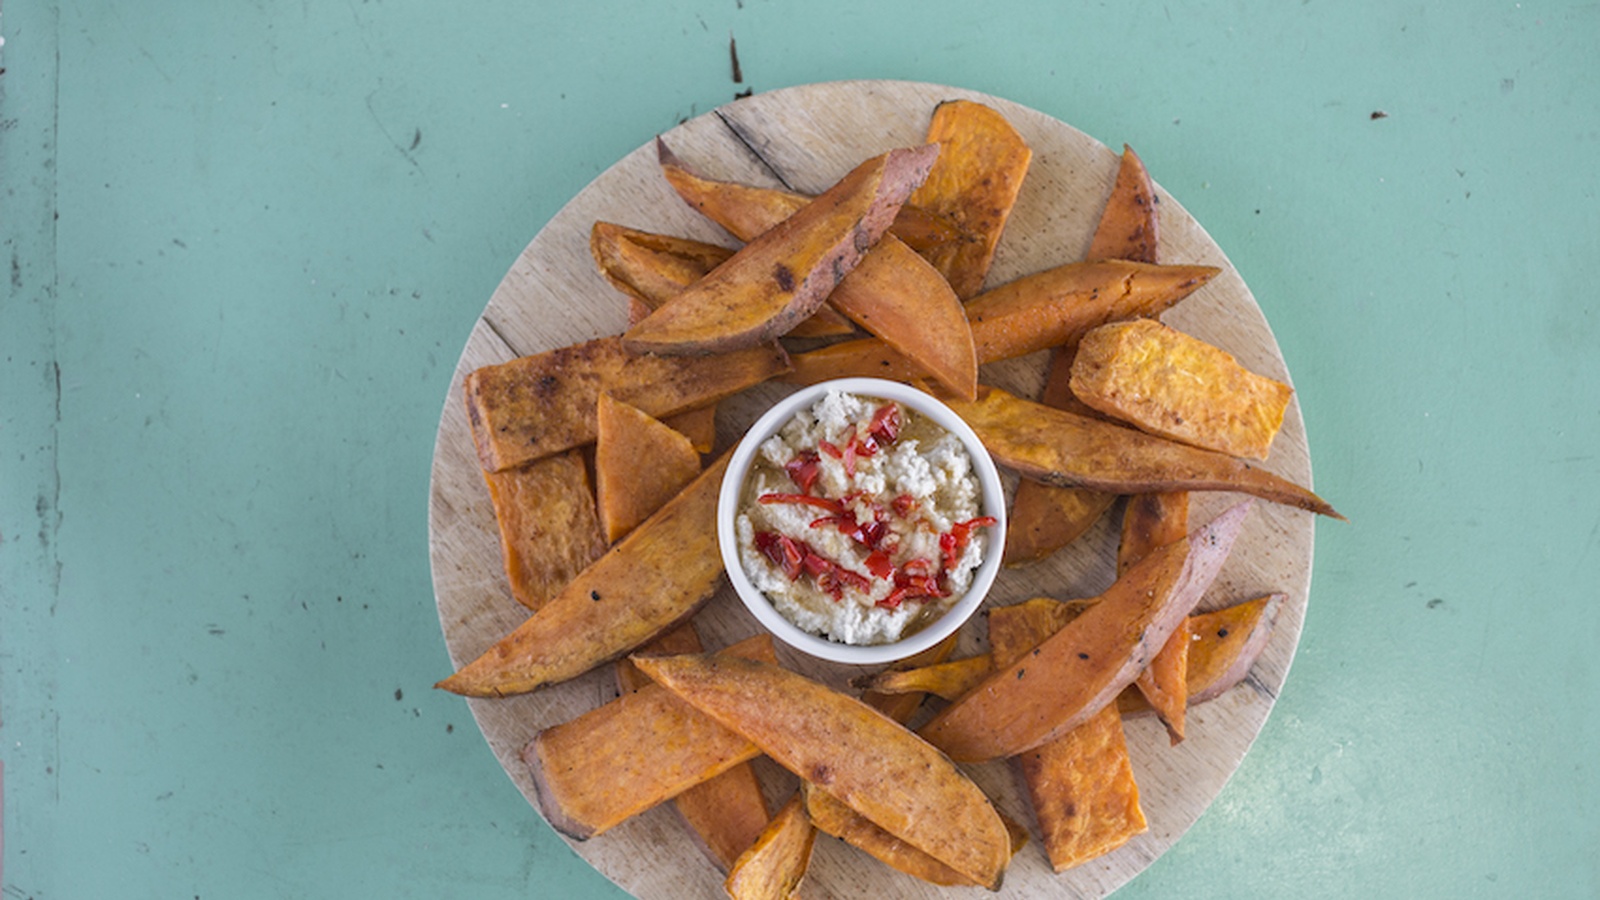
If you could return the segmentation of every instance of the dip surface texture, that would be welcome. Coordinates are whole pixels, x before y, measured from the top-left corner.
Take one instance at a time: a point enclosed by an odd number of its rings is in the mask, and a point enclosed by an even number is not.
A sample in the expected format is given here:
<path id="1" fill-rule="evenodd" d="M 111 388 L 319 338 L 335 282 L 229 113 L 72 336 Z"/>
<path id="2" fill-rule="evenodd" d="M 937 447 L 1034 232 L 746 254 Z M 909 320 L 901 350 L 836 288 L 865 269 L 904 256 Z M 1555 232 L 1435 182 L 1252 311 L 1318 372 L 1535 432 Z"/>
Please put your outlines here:
<path id="1" fill-rule="evenodd" d="M 906 406 L 887 400 L 831 390 L 809 409 L 803 409 L 761 446 L 743 488 L 737 526 L 740 554 L 746 574 L 780 614 L 805 631 L 845 644 L 866 645 L 895 642 L 937 619 L 965 593 L 988 547 L 984 528 L 994 520 L 980 517 L 981 493 L 969 453 L 958 437 Z"/>

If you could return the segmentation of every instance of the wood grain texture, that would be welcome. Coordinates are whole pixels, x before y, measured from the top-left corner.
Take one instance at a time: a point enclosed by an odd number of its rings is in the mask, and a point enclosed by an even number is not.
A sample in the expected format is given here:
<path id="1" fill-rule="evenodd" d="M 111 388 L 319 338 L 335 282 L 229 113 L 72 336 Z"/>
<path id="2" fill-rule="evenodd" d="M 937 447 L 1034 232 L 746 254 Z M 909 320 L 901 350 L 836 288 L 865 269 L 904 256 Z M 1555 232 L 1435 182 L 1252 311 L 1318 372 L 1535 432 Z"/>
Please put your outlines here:
<path id="1" fill-rule="evenodd" d="M 653 143 L 646 143 L 606 171 L 568 203 L 514 261 L 466 343 L 445 401 L 436 439 L 430 503 L 430 553 L 441 625 L 452 661 L 463 665 L 516 626 L 527 615 L 505 586 L 493 518 L 460 400 L 460 379 L 475 367 L 624 330 L 629 304 L 596 273 L 587 242 L 595 220 L 725 244 L 726 236 L 683 204 L 658 173 Z M 711 176 L 816 193 L 869 156 L 920 141 L 936 103 L 953 98 L 976 99 L 1002 111 L 1034 149 L 1034 160 L 990 271 L 988 286 L 1083 257 L 1118 168 L 1118 153 L 1055 119 L 1006 101 L 967 90 L 919 83 L 870 81 L 809 85 L 752 96 L 685 123 L 665 136 L 681 158 Z M 1200 607 L 1209 610 L 1277 590 L 1289 595 L 1268 646 L 1247 681 L 1213 702 L 1189 710 L 1188 739 L 1174 748 L 1154 718 L 1127 722 L 1127 739 L 1150 829 L 1113 853 L 1057 876 L 1035 843 L 1017 854 L 999 897 L 1105 896 L 1139 872 L 1184 834 L 1221 790 L 1259 731 L 1288 672 L 1302 627 L 1310 582 L 1314 522 L 1311 513 L 1258 502 L 1232 557 Z M 1229 350 L 1249 369 L 1292 384 L 1271 330 L 1251 294 L 1222 251 L 1172 197 L 1160 190 L 1162 260 L 1219 266 L 1223 273 L 1163 317 L 1168 324 Z M 670 808 L 659 807 L 573 849 L 622 888 L 640 897 L 720 896 L 721 876 L 696 849 Z M 517 699 L 467 701 L 491 748 L 518 789 L 531 800 L 534 786 L 518 755 L 537 730 L 572 718 L 616 696 L 611 670 L 603 669 Z M 1078 542 L 1034 566 L 1002 571 L 987 603 L 1002 606 L 1042 594 L 1063 599 L 1098 595 L 1115 577 L 1117 516 L 1106 516 Z M 970 895 L 971 889 L 940 889 L 895 872 L 837 841 L 818 842 L 806 886 L 818 896 L 927 898 Z M 695 620 L 709 648 L 721 647 L 758 630 L 730 590 L 724 586 Z M 1299 405 L 1293 401 L 1265 469 L 1310 487 L 1309 455 Z M 718 443 L 725 447 L 788 387 L 767 384 L 721 404 Z M 1033 819 L 1006 763 L 989 763 L 967 769 L 1005 814 L 1031 825 Z M 980 379 L 1029 397 L 1039 388 L 1045 353 L 984 367 Z M 861 669 L 816 662 L 779 648 L 784 663 L 845 690 Z M 1205 522 L 1239 498 L 1233 495 L 1195 494 L 1192 521 Z M 775 807 L 796 785 L 787 774 L 767 764 L 759 768 Z M 965 628 L 958 656 L 985 648 L 981 626 Z M 1161 161 L 1146 160 L 1159 182 Z"/>

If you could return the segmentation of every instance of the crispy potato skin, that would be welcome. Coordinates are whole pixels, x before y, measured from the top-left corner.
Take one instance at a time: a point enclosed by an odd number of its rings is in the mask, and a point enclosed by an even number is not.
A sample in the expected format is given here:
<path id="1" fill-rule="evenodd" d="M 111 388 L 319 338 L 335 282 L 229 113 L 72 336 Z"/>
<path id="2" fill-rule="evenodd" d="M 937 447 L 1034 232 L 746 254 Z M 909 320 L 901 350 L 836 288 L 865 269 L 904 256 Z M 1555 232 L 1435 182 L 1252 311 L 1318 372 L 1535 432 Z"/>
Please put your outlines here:
<path id="1" fill-rule="evenodd" d="M 719 487 L 729 456 L 725 453 L 679 494 L 577 577 L 534 616 L 436 687 L 466 696 L 487 697 L 526 693 L 543 685 L 571 679 L 602 663 L 618 657 L 689 618 L 713 594 L 724 571 L 716 544 L 715 510 Z"/>
<path id="2" fill-rule="evenodd" d="M 1082 486 L 1115 493 L 1142 493 L 1183 490 L 1235 491 L 1343 520 L 1329 504 L 1310 491 L 1276 475 L 1227 455 L 1170 441 L 1129 428 L 1076 415 L 1018 398 L 997 388 L 984 387 L 975 403 L 949 399 L 946 403 L 973 428 L 997 462 L 1026 477 L 1055 485 Z"/>
<path id="3" fill-rule="evenodd" d="M 939 150 L 933 145 L 892 151 L 863 163 L 823 194 L 737 251 L 731 258 L 625 332 L 624 344 L 634 351 L 673 355 L 715 353 L 751 347 L 780 337 L 817 310 L 831 292 L 885 232 L 912 189 L 924 179 Z"/>
<path id="4" fill-rule="evenodd" d="M 1287 385 L 1245 369 L 1225 351 L 1155 321 L 1139 320 L 1105 325 L 1085 334 L 1073 363 L 1070 387 L 1082 403 L 1152 434 L 1234 456 L 1264 460 L 1281 425 L 1293 390 Z"/>
<path id="5" fill-rule="evenodd" d="M 597 434 L 598 395 L 603 391 L 658 418 L 705 406 L 787 371 L 791 363 L 782 347 L 771 344 L 709 358 L 654 356 L 627 351 L 615 335 L 475 369 L 464 378 L 463 391 L 472 434 L 482 468 L 494 472 L 592 442 Z"/>
<path id="6" fill-rule="evenodd" d="M 1243 525 L 1249 503 L 1230 508 L 1186 540 L 1163 547 L 1137 563 L 1081 615 L 1009 666 L 997 666 L 996 672 L 921 728 L 918 732 L 957 761 L 976 762 L 1013 756 L 1066 734 L 1113 701 L 1135 678 L 1215 578 Z"/>
<path id="7" fill-rule="evenodd" d="M 744 660 L 695 656 L 635 660 L 647 674 L 697 708 L 753 741 L 774 761 L 837 798 L 869 820 L 983 886 L 997 889 L 1010 856 L 1010 837 L 1000 817 L 981 790 L 961 773 L 946 757 L 887 716 L 856 699 L 778 667 Z"/>

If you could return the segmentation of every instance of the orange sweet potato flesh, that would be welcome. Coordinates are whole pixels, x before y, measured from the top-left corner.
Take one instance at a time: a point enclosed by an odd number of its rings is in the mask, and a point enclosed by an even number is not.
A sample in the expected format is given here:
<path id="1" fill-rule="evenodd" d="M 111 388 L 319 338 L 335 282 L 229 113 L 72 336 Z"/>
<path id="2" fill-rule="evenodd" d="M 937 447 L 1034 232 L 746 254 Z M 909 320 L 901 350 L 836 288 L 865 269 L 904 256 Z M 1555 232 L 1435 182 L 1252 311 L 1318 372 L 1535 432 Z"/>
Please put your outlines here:
<path id="1" fill-rule="evenodd" d="M 799 896 L 798 890 L 808 868 L 816 833 L 800 793 L 796 792 L 750 846 L 732 865 L 724 887 L 732 900 L 785 900 Z"/>
<path id="2" fill-rule="evenodd" d="M 595 451 L 596 498 L 606 541 L 613 542 L 621 538 L 685 487 L 700 471 L 700 455 L 689 438 L 632 406 L 601 393 L 597 415 L 597 439 Z"/>
<path id="3" fill-rule="evenodd" d="M 1139 559 L 1161 546 L 1183 538 L 1188 532 L 1189 495 L 1185 492 L 1134 495 L 1125 508 L 1118 560 L 1119 571 L 1124 571 Z M 1173 745 L 1183 741 L 1187 703 L 1187 659 L 1191 641 L 1191 635 L 1186 621 L 1176 629 L 1135 682 L 1137 688 L 1157 712 L 1168 732 Z"/>
<path id="4" fill-rule="evenodd" d="M 780 765 L 835 797 L 884 830 L 918 848 L 979 885 L 998 890 L 1010 854 L 1010 837 L 1001 818 L 984 794 L 940 752 L 874 708 L 819 683 L 769 664 L 696 655 L 635 660 L 651 677 L 712 718 L 742 734 Z"/>
<path id="5" fill-rule="evenodd" d="M 1151 553 L 1125 573 L 1081 615 L 1009 666 L 997 666 L 997 671 L 922 727 L 918 733 L 957 761 L 974 762 L 1013 756 L 1067 734 L 1116 699 L 1118 693 L 1133 681 L 1217 575 L 1243 525 L 1249 503 L 1230 508 L 1188 538 Z"/>
<path id="6" fill-rule="evenodd" d="M 965 299 L 976 295 L 983 287 L 994 253 L 1029 166 L 1032 153 L 1022 137 L 1001 114 L 989 107 L 966 99 L 943 102 L 934 111 L 927 134 L 927 141 L 941 145 L 940 157 L 924 184 L 912 195 L 912 204 L 950 218 L 968 239 L 950 242 L 926 251 L 930 261 L 944 275 L 958 296 Z"/>
<path id="7" fill-rule="evenodd" d="M 647 232 L 600 220 L 591 229 L 590 249 L 601 275 L 630 299 L 630 324 L 638 322 L 733 255 L 733 249 L 689 239 Z M 822 337 L 847 335 L 856 331 L 850 322 L 830 307 L 824 306 L 789 332 L 794 337 Z"/>
<path id="8" fill-rule="evenodd" d="M 627 351 L 615 335 L 475 369 L 465 377 L 463 387 L 469 422 L 482 468 L 494 472 L 592 442 L 597 434 L 596 414 L 599 394 L 603 392 L 659 418 L 702 407 L 789 370 L 788 355 L 776 343 L 711 357 L 661 357 Z"/>
<path id="9" fill-rule="evenodd" d="M 726 453 L 675 497 L 566 586 L 535 615 L 436 687 L 467 696 L 503 696 L 531 691 L 543 685 L 567 680 L 632 650 L 687 619 L 714 594 L 723 573 L 717 545 L 715 510 L 721 481 L 729 460 Z"/>
<path id="10" fill-rule="evenodd" d="M 1117 261 L 1067 264 L 1019 279 L 980 294 L 965 305 L 979 365 L 1025 355 L 1072 340 L 1103 323 L 1133 317 L 1159 314 L 1208 282 L 1220 270 L 1206 266 L 1159 266 Z M 834 344 L 795 355 L 788 381 L 805 385 L 836 377 L 865 376 L 907 380 L 928 376 L 925 370 L 878 338 L 866 338 Z"/>
<path id="11" fill-rule="evenodd" d="M 1041 560 L 1083 535 L 1114 502 L 1114 495 L 1082 488 L 1056 487 L 1026 480 L 1017 487 L 1008 524 L 1004 561 L 1009 566 Z M 1159 220 L 1154 186 L 1140 158 L 1125 145 L 1112 193 L 1105 204 L 1086 259 L 1121 259 L 1146 263 L 1158 263 Z M 1069 342 L 1052 349 L 1038 401 L 1048 406 L 1082 414 L 1091 414 L 1088 407 L 1079 402 L 1068 386 L 1077 342 Z"/>
<path id="12" fill-rule="evenodd" d="M 570 721 L 540 731 L 523 750 L 522 757 L 534 777 L 540 809 L 552 827 L 577 840 L 592 837 L 661 802 L 757 756 L 760 752 L 748 741 L 691 708 L 669 692 L 654 684 L 643 686 Z M 729 647 L 724 653 L 774 660 L 771 638 L 759 636 Z"/>
<path id="13" fill-rule="evenodd" d="M 975 431 L 996 461 L 1025 477 L 1051 484 L 1088 487 L 1123 494 L 1181 490 L 1234 491 L 1336 518 L 1343 518 L 1324 500 L 1301 486 L 1230 456 L 1177 443 L 1125 427 L 1056 410 L 991 387 L 983 387 L 977 402 L 946 401 Z"/>
<path id="14" fill-rule="evenodd" d="M 976 388 L 977 360 L 970 327 L 960 301 L 942 274 L 909 246 L 891 234 L 884 237 L 833 290 L 828 299 L 830 305 L 905 357 L 957 395 L 971 398 Z M 740 238 L 749 239 L 783 222 L 791 212 L 782 192 L 726 184 L 696 176 L 674 160 L 663 167 L 676 191 L 691 205 Z"/>
<path id="15" fill-rule="evenodd" d="M 595 503 L 582 453 L 574 450 L 500 472 L 483 473 L 496 518 L 504 565 L 513 598 L 535 611 L 606 550 L 606 541 L 595 513 Z"/>
<path id="16" fill-rule="evenodd" d="M 1270 638 L 1271 631 L 1287 599 L 1285 594 L 1275 593 L 1223 609 L 1194 616 L 1189 623 L 1192 633 L 1199 638 L 1191 643 L 1187 669 L 1188 701 L 1191 705 L 1209 701 L 1243 680 Z"/>
<path id="17" fill-rule="evenodd" d="M 625 345 L 636 351 L 663 354 L 704 354 L 752 347 L 784 335 L 821 306 L 831 292 L 885 232 L 912 189 L 924 179 L 939 150 L 934 145 L 892 151 L 861 164 L 838 183 L 784 221 L 754 238 L 724 263 L 633 326 L 624 335 Z"/>
<path id="18" fill-rule="evenodd" d="M 745 761 L 684 790 L 673 799 L 675 808 L 706 856 L 723 872 L 728 872 L 737 858 L 754 843 L 772 817 L 753 766 Z M 702 652 L 703 646 L 691 620 L 664 634 L 636 651 L 641 655 L 670 655 Z M 631 693 L 647 688 L 661 690 L 627 658 L 617 662 L 617 681 L 622 693 Z"/>
<path id="19" fill-rule="evenodd" d="M 956 700 L 994 670 L 991 655 L 984 654 L 900 670 L 888 669 L 860 681 L 857 687 L 885 694 L 928 693 L 946 700 Z"/>
<path id="20" fill-rule="evenodd" d="M 664 417 L 661 421 L 668 426 L 687 437 L 696 451 L 701 454 L 708 454 L 713 451 L 716 439 L 716 406 L 707 406 Z"/>
<path id="21" fill-rule="evenodd" d="M 1273 440 L 1280 428 L 1293 390 L 1288 385 L 1245 369 L 1228 352 L 1155 321 L 1141 320 L 1104 325 L 1084 336 L 1072 367 L 1071 390 L 1083 403 L 1150 433 L 1235 456 L 1265 460 Z"/>
<path id="22" fill-rule="evenodd" d="M 1055 871 L 1063 871 L 1116 848 L 1147 829 L 1116 703 L 1111 703 L 1066 734 L 1013 758 L 1039 825 L 1045 849 Z M 1042 598 L 992 610 L 989 620 L 990 639 L 997 665 L 1008 665 L 1029 655 L 1033 648 L 1063 628 L 1089 607 L 1085 602 L 1064 603 Z"/>

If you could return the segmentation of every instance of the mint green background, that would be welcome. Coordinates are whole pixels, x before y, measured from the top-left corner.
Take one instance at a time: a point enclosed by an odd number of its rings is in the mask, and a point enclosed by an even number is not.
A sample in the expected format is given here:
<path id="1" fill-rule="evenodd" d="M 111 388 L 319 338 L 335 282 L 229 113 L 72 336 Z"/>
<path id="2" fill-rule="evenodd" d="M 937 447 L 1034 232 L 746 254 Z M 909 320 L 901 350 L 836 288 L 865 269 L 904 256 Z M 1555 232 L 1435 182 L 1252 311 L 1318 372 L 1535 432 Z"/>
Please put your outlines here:
<path id="1" fill-rule="evenodd" d="M 9 2 L 0 11 L 0 237 L 0 759 L 4 764 L 4 892 L 10 897 L 573 897 L 619 893 L 565 848 L 505 779 L 459 700 L 428 688 L 449 667 L 430 597 L 425 509 L 433 434 L 455 357 L 480 309 L 517 252 L 561 204 L 618 156 L 740 91 L 847 78 L 897 78 L 963 85 L 1039 108 L 1115 146 L 1127 141 L 1228 252 L 1267 312 L 1298 384 L 1319 488 L 1353 521 L 1319 524 L 1311 608 L 1297 661 L 1273 717 L 1230 786 L 1190 833 L 1119 897 L 1600 897 L 1600 590 L 1600 175 L 1600 6 L 1562 3 L 802 3 L 276 2 Z M 730 79 L 729 34 L 736 39 L 746 85 Z"/>

